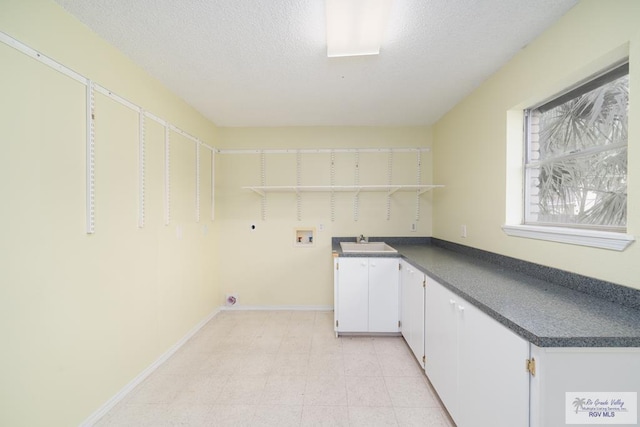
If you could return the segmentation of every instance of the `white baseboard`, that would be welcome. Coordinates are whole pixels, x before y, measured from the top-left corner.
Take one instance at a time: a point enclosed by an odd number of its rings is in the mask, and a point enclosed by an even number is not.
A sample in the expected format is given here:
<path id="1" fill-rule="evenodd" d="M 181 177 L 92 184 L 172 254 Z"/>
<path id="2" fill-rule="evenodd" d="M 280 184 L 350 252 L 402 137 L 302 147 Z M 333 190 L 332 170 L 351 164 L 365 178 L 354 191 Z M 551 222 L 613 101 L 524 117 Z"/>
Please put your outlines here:
<path id="1" fill-rule="evenodd" d="M 216 309 L 200 322 L 184 336 L 137 376 L 120 390 L 99 408 L 80 424 L 80 427 L 88 427 L 92 426 L 98 421 L 129 393 L 167 360 L 221 310 Z"/>
<path id="2" fill-rule="evenodd" d="M 219 307 L 220 311 L 252 311 L 250 310 L 260 311 L 258 310 L 267 311 L 271 310 L 274 311 L 333 311 L 334 307 L 330 305 L 324 306 L 300 306 L 296 305 L 290 306 L 262 306 L 240 305 L 236 305 L 232 306 L 223 306 Z"/>

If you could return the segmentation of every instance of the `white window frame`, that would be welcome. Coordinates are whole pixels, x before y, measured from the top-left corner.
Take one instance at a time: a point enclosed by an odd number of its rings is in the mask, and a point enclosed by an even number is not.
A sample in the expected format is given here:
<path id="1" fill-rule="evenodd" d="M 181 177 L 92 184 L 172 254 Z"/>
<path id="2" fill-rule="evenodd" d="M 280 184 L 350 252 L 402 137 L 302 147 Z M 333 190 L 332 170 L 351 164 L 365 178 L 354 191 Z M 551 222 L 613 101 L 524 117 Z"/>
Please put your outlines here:
<path id="1" fill-rule="evenodd" d="M 634 236 L 622 233 L 593 230 L 579 229 L 561 227 L 526 225 L 522 224 L 520 225 L 503 225 L 502 228 L 505 233 L 510 236 L 557 242 L 562 243 L 621 251 L 625 250 L 629 245 L 635 241 Z"/>
<path id="2" fill-rule="evenodd" d="M 525 218 L 528 208 L 525 204 L 531 201 L 523 194 L 522 224 L 507 224 L 502 227 L 505 233 L 510 236 L 536 239 L 571 244 L 607 249 L 621 251 L 625 249 L 636 239 L 632 236 L 627 234 L 625 228 L 618 231 L 610 231 L 603 227 L 599 228 L 583 227 L 579 225 L 575 227 L 569 226 L 539 223 L 526 223 Z M 570 96 L 575 89 L 584 87 L 589 81 L 593 81 L 599 77 L 595 77 L 587 80 L 562 94 L 553 97 L 552 99 L 561 99 L 566 95 Z M 524 175 L 527 169 L 527 158 L 523 155 L 523 192 L 526 191 L 525 186 L 530 185 L 528 178 Z M 600 75 L 604 75 L 628 62 L 628 59 L 616 64 Z M 529 141 L 524 137 L 525 151 L 527 153 Z M 531 107 L 535 109 L 540 107 Z"/>

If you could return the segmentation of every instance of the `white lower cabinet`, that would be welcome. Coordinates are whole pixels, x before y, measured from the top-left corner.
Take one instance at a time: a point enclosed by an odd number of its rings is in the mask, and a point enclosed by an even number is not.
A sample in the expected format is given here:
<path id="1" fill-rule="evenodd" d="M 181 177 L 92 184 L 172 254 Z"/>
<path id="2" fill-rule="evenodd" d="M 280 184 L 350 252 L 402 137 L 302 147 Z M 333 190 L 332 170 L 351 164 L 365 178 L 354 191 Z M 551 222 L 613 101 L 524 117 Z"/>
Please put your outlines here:
<path id="1" fill-rule="evenodd" d="M 458 403 L 457 389 L 458 379 L 458 320 L 455 295 L 431 279 L 427 275 L 425 318 L 425 371 L 440 398 L 453 418 L 457 423 Z"/>
<path id="2" fill-rule="evenodd" d="M 559 427 L 580 416 L 593 418 L 570 424 L 608 424 L 614 417 L 637 416 L 624 424 L 637 424 L 638 397 L 640 393 L 640 348 L 542 348 L 530 343 L 464 299 L 407 263 L 396 258 L 367 258 L 335 257 L 334 262 L 335 310 L 336 332 L 398 332 L 401 318 L 401 333 L 419 362 L 425 356 L 424 370 L 457 427 Z M 580 401 L 587 405 L 590 399 L 621 398 L 628 400 L 628 414 L 612 411 L 581 411 Z"/>
<path id="3" fill-rule="evenodd" d="M 369 331 L 376 332 L 397 333 L 400 329 L 399 278 L 399 258 L 369 258 L 369 313 L 368 317 Z"/>
<path id="4" fill-rule="evenodd" d="M 595 424 L 606 425 L 619 424 L 636 425 L 640 420 L 638 416 L 640 389 L 640 348 L 542 348 L 531 344 L 531 357 L 535 360 L 536 374 L 531 377 L 531 427 L 549 427 L 564 426 L 570 421 L 574 424 Z M 607 400 L 611 404 L 598 406 L 588 401 Z M 613 401 L 621 398 L 633 397 L 622 405 Z M 629 413 L 622 413 L 617 409 L 627 409 Z M 635 393 L 635 396 L 624 396 L 628 392 Z M 585 407 L 578 407 L 579 398 Z"/>
<path id="5" fill-rule="evenodd" d="M 425 293 L 424 283 L 425 279 L 425 275 L 411 264 L 403 260 L 401 262 L 401 332 L 404 338 L 420 365 L 424 368 L 424 333 Z"/>
<path id="6" fill-rule="evenodd" d="M 499 427 L 529 426 L 529 374 L 524 368 L 529 355 L 529 343 L 466 301 L 427 276 L 426 281 L 425 338 L 425 371 L 444 404 L 458 427 L 486 426 Z"/>
<path id="7" fill-rule="evenodd" d="M 335 272 L 335 307 L 336 333 L 349 332 L 394 333 L 399 332 L 399 258 L 389 258 L 379 257 L 363 258 L 341 257 L 334 260 Z"/>

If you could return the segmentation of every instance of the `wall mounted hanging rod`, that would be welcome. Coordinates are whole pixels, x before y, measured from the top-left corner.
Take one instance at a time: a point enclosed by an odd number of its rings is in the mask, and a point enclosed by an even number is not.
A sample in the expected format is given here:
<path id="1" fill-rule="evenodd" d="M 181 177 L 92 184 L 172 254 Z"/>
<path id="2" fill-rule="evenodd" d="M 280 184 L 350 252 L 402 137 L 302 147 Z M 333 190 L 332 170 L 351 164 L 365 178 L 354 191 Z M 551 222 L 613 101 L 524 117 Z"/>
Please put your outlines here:
<path id="1" fill-rule="evenodd" d="M 90 79 L 49 57 L 43 54 L 21 42 L 5 33 L 0 31 L 0 41 L 9 46 L 63 74 L 85 85 L 89 85 Z M 95 82 L 91 82 L 95 91 L 105 95 L 125 106 L 140 113 L 144 111 L 141 107 Z M 178 133 L 190 140 L 197 143 L 210 150 L 216 150 L 215 148 L 203 142 L 199 139 L 162 119 L 144 110 L 145 116 L 163 125 L 168 127 L 173 131 Z"/>
<path id="2" fill-rule="evenodd" d="M 0 32 L 0 40 L 7 45 L 46 65 L 71 78 L 83 84 L 87 85 L 88 79 L 80 74 L 74 71 L 30 47 L 15 39 L 4 32 Z"/>

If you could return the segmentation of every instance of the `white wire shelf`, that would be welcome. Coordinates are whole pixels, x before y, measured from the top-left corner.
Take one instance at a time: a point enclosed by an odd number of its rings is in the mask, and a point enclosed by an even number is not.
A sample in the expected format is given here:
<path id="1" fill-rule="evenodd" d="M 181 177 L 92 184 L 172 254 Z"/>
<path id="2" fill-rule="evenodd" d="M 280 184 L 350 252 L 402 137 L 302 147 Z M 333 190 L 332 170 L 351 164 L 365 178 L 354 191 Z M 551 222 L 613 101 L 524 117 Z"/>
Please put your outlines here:
<path id="1" fill-rule="evenodd" d="M 353 192 L 357 193 L 362 192 L 384 192 L 390 195 L 398 191 L 417 191 L 419 195 L 436 188 L 441 188 L 445 185 L 354 185 L 330 185 L 328 186 L 247 186 L 241 188 L 253 191 L 262 196 L 271 192 L 279 192 L 283 193 L 290 192 L 298 193 L 307 192 Z"/>

